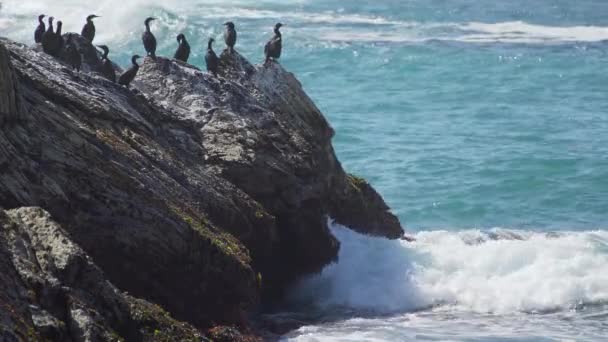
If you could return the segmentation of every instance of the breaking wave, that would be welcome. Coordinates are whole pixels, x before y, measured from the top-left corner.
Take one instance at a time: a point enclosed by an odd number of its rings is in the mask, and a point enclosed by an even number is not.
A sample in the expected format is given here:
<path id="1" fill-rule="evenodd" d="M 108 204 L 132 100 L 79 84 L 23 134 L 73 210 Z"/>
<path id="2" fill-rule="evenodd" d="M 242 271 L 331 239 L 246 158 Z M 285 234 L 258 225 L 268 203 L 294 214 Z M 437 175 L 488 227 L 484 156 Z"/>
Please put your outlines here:
<path id="1" fill-rule="evenodd" d="M 576 42 L 598 42 L 608 40 L 608 27 L 596 26 L 548 26 L 518 21 L 493 23 L 473 22 L 458 23 L 446 22 L 423 22 L 396 20 L 389 18 L 336 11 L 312 12 L 304 10 L 282 9 L 280 2 L 220 1 L 135 0 L 131 1 L 103 0 L 84 6 L 77 0 L 44 1 L 40 0 L 26 1 L 8 0 L 3 2 L 0 11 L 0 29 L 11 38 L 22 41 L 30 41 L 37 14 L 44 13 L 56 16 L 64 22 L 64 31 L 80 32 L 85 16 L 94 12 L 103 16 L 99 21 L 98 40 L 120 46 L 133 42 L 138 42 L 142 26 L 143 13 L 152 14 L 159 18 L 156 29 L 160 36 L 182 31 L 203 36 L 219 34 L 221 30 L 221 22 L 228 19 L 247 23 L 248 30 L 266 30 L 259 33 L 268 33 L 272 23 L 279 20 L 288 23 L 286 31 L 294 27 L 288 34 L 301 37 L 308 43 L 316 40 L 338 42 L 382 42 L 405 43 L 433 41 L 449 41 L 471 43 L 557 44 Z"/>
<path id="2" fill-rule="evenodd" d="M 533 313 L 566 310 L 582 310 L 588 306 L 601 305 L 608 302 L 608 231 L 545 233 L 500 229 L 486 231 L 466 230 L 457 232 L 441 231 L 421 232 L 415 235 L 416 243 L 363 236 L 341 226 L 333 224 L 331 229 L 340 242 L 339 262 L 328 266 L 320 274 L 305 280 L 293 291 L 293 301 L 312 301 L 324 310 L 340 308 L 379 314 L 402 312 L 447 305 L 467 312 L 507 314 L 520 312 Z"/>

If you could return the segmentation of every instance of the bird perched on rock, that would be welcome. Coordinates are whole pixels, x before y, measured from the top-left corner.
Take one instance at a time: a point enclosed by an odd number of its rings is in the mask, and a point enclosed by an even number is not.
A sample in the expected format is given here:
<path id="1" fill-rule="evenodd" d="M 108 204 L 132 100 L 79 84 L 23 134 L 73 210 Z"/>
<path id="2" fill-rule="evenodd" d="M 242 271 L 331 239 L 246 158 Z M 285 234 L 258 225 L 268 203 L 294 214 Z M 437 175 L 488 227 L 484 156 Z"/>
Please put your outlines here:
<path id="1" fill-rule="evenodd" d="M 67 61 L 72 68 L 78 71 L 80 71 L 82 63 L 82 57 L 79 49 L 73 42 L 73 34 L 69 34 L 66 44 L 66 52 L 65 56 Z"/>
<path id="2" fill-rule="evenodd" d="M 45 32 L 46 29 L 45 24 L 43 21 L 43 20 L 45 16 L 46 15 L 42 14 L 38 16 L 38 20 L 39 24 L 36 29 L 34 34 L 35 42 L 36 43 L 41 43 L 42 41 L 42 37 Z"/>
<path id="3" fill-rule="evenodd" d="M 217 76 L 218 67 L 219 63 L 219 59 L 215 52 L 213 50 L 212 45 L 215 39 L 211 38 L 210 38 L 208 42 L 208 46 L 206 56 L 205 54 L 205 59 L 207 67 L 207 70 L 213 74 L 215 76 Z"/>
<path id="4" fill-rule="evenodd" d="M 44 52 L 48 54 L 52 55 L 53 47 L 55 43 L 55 34 L 53 24 L 54 16 L 53 18 L 52 16 L 48 18 L 48 26 L 45 32 L 43 33 L 41 41 L 43 49 Z"/>
<path id="5" fill-rule="evenodd" d="M 112 62 L 108 59 L 109 49 L 106 45 L 98 45 L 99 48 L 103 50 L 102 61 L 102 66 L 101 71 L 103 76 L 109 80 L 115 83 L 116 83 L 116 74 L 114 66 Z"/>
<path id="6" fill-rule="evenodd" d="M 150 29 L 150 22 L 157 19 L 152 17 L 148 17 L 145 21 L 145 25 L 146 31 L 143 33 L 142 38 L 143 43 L 148 56 L 152 56 L 154 58 L 156 57 L 155 53 L 156 51 L 157 43 L 155 38 Z"/>
<path id="7" fill-rule="evenodd" d="M 137 63 L 137 59 L 141 58 L 141 57 L 137 55 L 133 55 L 131 60 L 132 62 L 132 67 L 123 73 L 119 78 L 118 83 L 121 85 L 128 87 L 135 77 L 139 69 L 139 65 Z"/>
<path id="8" fill-rule="evenodd" d="M 187 62 L 190 54 L 190 46 L 185 37 L 185 35 L 180 33 L 177 37 L 177 41 L 179 44 L 174 56 L 174 59 L 179 60 L 185 62 Z"/>
<path id="9" fill-rule="evenodd" d="M 58 21 L 57 23 L 57 27 L 55 35 L 55 55 L 58 56 L 60 52 L 64 45 L 64 42 L 62 34 L 62 21 Z"/>
<path id="10" fill-rule="evenodd" d="M 269 40 L 265 46 L 265 50 L 264 50 L 266 58 L 265 65 L 267 65 L 271 60 L 275 60 L 280 58 L 282 50 L 282 36 L 279 30 L 284 24 L 277 23 L 274 28 L 274 36 Z"/>
<path id="11" fill-rule="evenodd" d="M 57 30 L 58 31 L 54 32 L 53 23 L 54 18 L 49 16 L 48 26 L 45 32 L 42 37 L 42 44 L 44 52 L 52 56 L 57 57 L 63 47 L 62 26 L 62 22 L 60 21 L 57 22 Z"/>
<path id="12" fill-rule="evenodd" d="M 100 17 L 98 16 L 93 14 L 88 16 L 87 16 L 85 25 L 84 25 L 82 30 L 81 33 L 82 36 L 92 43 L 94 39 L 96 33 L 96 29 L 94 23 L 93 24 L 93 19 Z"/>
<path id="13" fill-rule="evenodd" d="M 234 46 L 236 42 L 237 38 L 237 33 L 235 29 L 235 26 L 233 22 L 227 22 L 223 24 L 227 27 L 226 28 L 224 34 L 224 39 L 230 53 L 234 52 Z"/>

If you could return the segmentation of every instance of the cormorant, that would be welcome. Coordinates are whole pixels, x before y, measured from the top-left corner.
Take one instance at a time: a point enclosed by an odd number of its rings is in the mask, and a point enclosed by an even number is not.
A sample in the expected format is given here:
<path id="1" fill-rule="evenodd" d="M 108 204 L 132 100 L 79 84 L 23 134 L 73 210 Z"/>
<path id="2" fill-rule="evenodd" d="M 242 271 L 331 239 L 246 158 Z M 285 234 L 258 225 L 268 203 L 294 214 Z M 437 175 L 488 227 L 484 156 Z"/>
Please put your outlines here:
<path id="1" fill-rule="evenodd" d="M 55 35 L 55 48 L 56 50 L 55 55 L 58 55 L 63 47 L 64 46 L 64 42 L 62 34 L 62 21 L 58 21 L 57 24 L 57 29 Z"/>
<path id="2" fill-rule="evenodd" d="M 207 64 L 207 70 L 213 74 L 215 76 L 217 76 L 217 72 L 219 63 L 219 59 L 215 52 L 213 51 L 212 44 L 215 40 L 211 37 L 208 42 L 208 47 L 207 52 L 205 56 L 206 66 Z"/>
<path id="3" fill-rule="evenodd" d="M 280 58 L 282 50 L 282 36 L 279 30 L 284 24 L 277 23 L 274 28 L 274 37 L 269 40 L 265 46 L 265 53 L 266 59 L 265 64 L 269 63 L 271 59 L 275 60 Z"/>
<path id="4" fill-rule="evenodd" d="M 145 24 L 146 30 L 143 34 L 142 36 L 142 40 L 146 51 L 149 56 L 156 57 L 155 55 L 157 43 L 155 38 L 153 34 L 151 33 L 150 28 L 150 21 L 156 20 L 155 18 L 151 17 L 150 17 L 145 20 Z"/>
<path id="5" fill-rule="evenodd" d="M 180 33 L 177 37 L 177 40 L 179 44 L 174 56 L 174 59 L 179 60 L 185 62 L 187 62 L 188 59 L 190 54 L 190 46 L 186 39 L 184 35 Z"/>
<path id="6" fill-rule="evenodd" d="M 227 27 L 226 28 L 224 34 L 224 39 L 230 53 L 234 52 L 234 46 L 236 42 L 237 38 L 237 33 L 235 29 L 235 26 L 233 22 L 227 22 L 223 24 Z"/>
<path id="7" fill-rule="evenodd" d="M 100 47 L 104 52 L 102 58 L 102 73 L 104 77 L 113 82 L 116 83 L 116 74 L 113 63 L 108 59 L 109 49 L 106 45 L 98 45 L 99 49 Z"/>
<path id="8" fill-rule="evenodd" d="M 80 71 L 82 62 L 82 57 L 78 48 L 74 44 L 72 40 L 73 36 L 73 34 L 69 34 L 68 39 L 66 43 L 66 58 L 68 62 L 72 67 L 72 68 L 78 70 L 76 71 Z"/>
<path id="9" fill-rule="evenodd" d="M 86 24 L 84 25 L 82 30 L 81 33 L 82 36 L 92 43 L 94 39 L 96 31 L 95 24 L 94 26 L 93 20 L 94 18 L 98 18 L 99 16 L 93 14 L 86 17 Z"/>
<path id="10" fill-rule="evenodd" d="M 133 64 L 131 68 L 124 72 L 119 78 L 118 83 L 121 85 L 128 87 L 135 77 L 138 71 L 139 67 L 138 63 L 137 65 L 137 59 L 141 57 L 137 55 L 134 55 L 131 60 Z"/>
<path id="11" fill-rule="evenodd" d="M 48 25 L 47 30 L 43 33 L 41 42 L 42 42 L 43 51 L 49 55 L 53 55 L 55 50 L 54 48 L 56 41 L 56 39 L 53 24 L 54 16 L 53 18 L 52 16 L 48 18 Z"/>
<path id="12" fill-rule="evenodd" d="M 42 37 L 45 32 L 46 29 L 45 24 L 43 21 L 43 19 L 45 16 L 46 15 L 42 14 L 38 16 L 38 20 L 39 24 L 36 29 L 35 32 L 35 43 L 41 43 L 42 41 Z"/>

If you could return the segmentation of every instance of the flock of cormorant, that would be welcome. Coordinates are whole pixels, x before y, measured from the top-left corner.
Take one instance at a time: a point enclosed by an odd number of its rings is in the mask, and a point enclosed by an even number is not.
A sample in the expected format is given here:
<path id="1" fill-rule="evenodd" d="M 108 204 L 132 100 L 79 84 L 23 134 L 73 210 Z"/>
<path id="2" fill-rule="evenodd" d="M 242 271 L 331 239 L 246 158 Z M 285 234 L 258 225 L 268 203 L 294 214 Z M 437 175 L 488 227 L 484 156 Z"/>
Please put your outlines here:
<path id="1" fill-rule="evenodd" d="M 35 43 L 41 43 L 44 52 L 54 57 L 59 57 L 62 51 L 66 60 L 75 70 L 80 71 L 83 51 L 74 44 L 72 34 L 68 35 L 66 42 L 62 35 L 62 22 L 57 20 L 57 27 L 55 31 L 53 25 L 54 17 L 48 17 L 48 28 L 43 21 L 45 15 L 41 14 L 38 18 L 39 23 L 34 33 Z M 109 49 L 106 45 L 96 45 L 103 51 L 101 72 L 104 77 L 113 82 L 128 87 L 135 77 L 139 69 L 137 59 L 142 58 L 138 55 L 133 55 L 131 60 L 132 66 L 117 79 L 114 64 L 108 59 Z M 282 50 L 282 36 L 280 30 L 282 23 L 277 23 L 274 27 L 274 35 L 266 44 L 264 49 L 265 57 L 265 65 L 272 61 L 280 58 Z M 151 31 L 150 22 L 157 19 L 149 16 L 144 22 L 145 30 L 142 36 L 142 41 L 148 57 L 155 59 L 157 43 L 155 37 Z M 216 77 L 219 65 L 219 59 L 212 47 L 214 39 L 209 37 L 205 58 L 207 70 Z M 174 59 L 184 62 L 188 61 L 191 48 L 184 34 L 180 33 L 177 37 L 178 47 L 174 55 Z M 237 38 L 237 33 L 233 22 L 225 22 L 224 40 L 229 53 L 233 53 Z M 93 14 L 88 16 L 80 35 L 92 44 L 95 37 L 96 29 L 93 20 L 99 16 Z"/>

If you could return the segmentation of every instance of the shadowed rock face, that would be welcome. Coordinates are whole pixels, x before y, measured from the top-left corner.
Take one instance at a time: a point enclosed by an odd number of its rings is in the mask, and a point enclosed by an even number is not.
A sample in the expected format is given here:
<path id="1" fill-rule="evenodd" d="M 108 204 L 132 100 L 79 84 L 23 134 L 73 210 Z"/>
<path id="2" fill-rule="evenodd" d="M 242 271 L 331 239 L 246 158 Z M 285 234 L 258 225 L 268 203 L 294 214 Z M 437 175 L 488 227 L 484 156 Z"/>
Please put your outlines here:
<path id="1" fill-rule="evenodd" d="M 75 73 L 67 66 L 31 48 L 5 40 L 0 42 L 0 207 L 38 206 L 44 208 L 68 233 L 71 240 L 84 250 L 116 287 L 162 306 L 176 317 L 203 328 L 218 324 L 243 324 L 244 313 L 262 297 L 264 301 L 278 298 L 289 284 L 298 277 L 321 268 L 336 257 L 339 246 L 327 228 L 327 215 L 363 233 L 397 238 L 403 233 L 398 221 L 381 198 L 364 180 L 345 174 L 331 147 L 332 129 L 293 75 L 274 62 L 268 67 L 250 65 L 240 54 L 222 55 L 219 79 L 194 67 L 162 58 L 145 60 L 130 90 L 112 83 L 95 73 Z M 83 63 L 95 63 L 93 56 L 83 59 Z M 96 64 L 82 68 L 95 71 Z"/>
<path id="2" fill-rule="evenodd" d="M 11 68 L 9 53 L 6 49 L 0 47 L 0 125 L 11 120 L 17 120 L 22 110 L 16 94 L 16 80 Z"/>
<path id="3" fill-rule="evenodd" d="M 174 320 L 159 308 L 143 300 L 134 298 L 122 292 L 105 279 L 104 273 L 94 264 L 89 256 L 71 240 L 67 233 L 42 209 L 33 207 L 5 211 L 0 210 L 0 280 L 1 287 L 0 334 L 2 341 L 116 341 L 118 336 L 130 341 L 151 341 L 163 336 L 171 336 L 178 340 L 201 341 L 202 335 L 192 326 Z"/>

